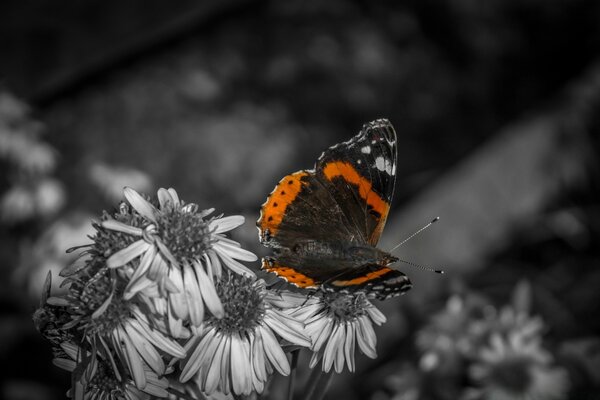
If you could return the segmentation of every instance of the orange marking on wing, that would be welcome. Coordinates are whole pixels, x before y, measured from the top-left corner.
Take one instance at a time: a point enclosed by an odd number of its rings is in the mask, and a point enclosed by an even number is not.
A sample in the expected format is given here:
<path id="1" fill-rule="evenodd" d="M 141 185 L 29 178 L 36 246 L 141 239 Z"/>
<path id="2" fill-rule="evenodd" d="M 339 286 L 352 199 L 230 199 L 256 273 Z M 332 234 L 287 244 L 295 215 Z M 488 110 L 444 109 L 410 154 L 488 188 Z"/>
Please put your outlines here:
<path id="1" fill-rule="evenodd" d="M 309 174 L 304 171 L 300 171 L 285 177 L 280 181 L 262 206 L 261 211 L 261 215 L 258 221 L 258 225 L 261 230 L 269 229 L 271 234 L 276 234 L 277 230 L 283 219 L 287 208 L 294 200 L 300 192 L 304 183 L 300 180 Z"/>
<path id="2" fill-rule="evenodd" d="M 298 287 L 303 288 L 316 288 L 316 284 L 313 279 L 297 271 L 292 268 L 281 265 L 281 264 L 263 259 L 262 265 L 262 269 L 266 271 L 274 273 L 278 276 L 284 279 L 288 282 Z"/>
<path id="3" fill-rule="evenodd" d="M 343 281 L 339 280 L 333 281 L 332 284 L 336 286 L 352 286 L 361 284 L 377 278 L 384 275 L 388 273 L 393 269 L 385 267 L 384 268 L 369 273 L 364 276 L 348 280 Z"/>
<path id="4" fill-rule="evenodd" d="M 358 186 L 359 194 L 367 203 L 369 205 L 385 219 L 386 216 L 389 209 L 389 204 L 376 193 L 372 189 L 372 184 L 358 173 L 350 163 L 338 161 L 326 164 L 323 170 L 323 172 L 327 179 L 331 181 L 336 177 L 341 176 L 347 181 Z"/>

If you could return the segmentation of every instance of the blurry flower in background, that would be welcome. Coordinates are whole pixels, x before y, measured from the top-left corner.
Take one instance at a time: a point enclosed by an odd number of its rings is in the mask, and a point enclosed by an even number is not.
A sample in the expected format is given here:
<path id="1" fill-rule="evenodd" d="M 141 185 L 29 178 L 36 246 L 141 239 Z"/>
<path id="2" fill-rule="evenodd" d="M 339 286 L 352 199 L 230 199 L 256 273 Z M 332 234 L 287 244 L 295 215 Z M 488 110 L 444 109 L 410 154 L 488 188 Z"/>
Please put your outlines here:
<path id="1" fill-rule="evenodd" d="M 376 346 L 377 338 L 372 323 L 380 325 L 386 321 L 386 317 L 361 293 L 353 295 L 349 295 L 341 293 L 323 293 L 323 295 L 309 298 L 303 305 L 292 310 L 292 316 L 305 323 L 307 334 L 311 337 L 313 354 L 310 361 L 310 367 L 314 368 L 322 360 L 322 371 L 329 372 L 332 366 L 337 373 L 341 373 L 346 363 L 350 372 L 355 372 L 355 348 L 357 343 L 362 352 L 370 358 L 376 358 Z"/>
<path id="2" fill-rule="evenodd" d="M 446 307 L 431 317 L 429 323 L 416 333 L 416 346 L 422 353 L 419 364 L 423 371 L 436 371 L 442 374 L 453 374 L 460 373 L 463 365 L 464 358 L 474 353 L 476 344 L 473 336 L 482 330 L 481 325 L 484 320 L 495 312 L 494 307 L 482 297 L 472 293 L 468 293 L 464 295 L 453 295 L 446 301 Z"/>
<path id="3" fill-rule="evenodd" d="M 472 380 L 480 385 L 479 389 L 469 390 L 465 396 L 472 399 L 476 398 L 496 400 L 533 399 L 539 400 L 566 399 L 569 388 L 569 380 L 566 370 L 560 367 L 552 366 L 552 355 L 542 348 L 540 338 L 532 340 L 517 332 L 513 332 L 507 337 L 497 334 L 492 335 L 488 345 L 480 349 L 477 361 L 473 363 L 469 369 L 469 374 Z"/>
<path id="4" fill-rule="evenodd" d="M 283 375 L 290 374 L 290 364 L 275 334 L 282 338 L 290 345 L 310 347 L 310 339 L 305 335 L 303 324 L 275 305 L 281 304 L 282 298 L 266 289 L 264 281 L 226 272 L 221 280 L 217 282 L 216 288 L 225 310 L 223 318 L 208 317 L 202 334 L 192 337 L 186 346 L 190 354 L 183 363 L 180 381 L 185 382 L 193 377 L 203 392 L 210 394 L 218 390 L 223 393 L 248 394 L 253 392 L 261 393 L 269 376 L 276 370 Z"/>
<path id="5" fill-rule="evenodd" d="M 43 126 L 31 118 L 29 108 L 23 103 L 9 93 L 0 90 L 0 161 L 5 161 L 7 165 L 6 171 L 9 185 L 0 196 L 0 218 L 4 223 L 12 225 L 24 222 L 37 217 L 49 217 L 56 214 L 64 205 L 66 201 L 66 194 L 62 184 L 48 176 L 55 170 L 57 154 L 55 150 L 49 145 L 41 140 Z"/>
<path id="6" fill-rule="evenodd" d="M 130 187 L 134 188 L 139 192 L 149 192 L 152 186 L 152 182 L 149 176 L 145 173 L 139 170 L 122 166 L 111 166 L 101 162 L 96 162 L 90 166 L 88 173 L 90 180 L 99 190 L 106 199 L 110 202 L 116 202 L 122 199 L 123 191 L 123 187 Z"/>
<path id="7" fill-rule="evenodd" d="M 70 212 L 46 228 L 34 242 L 22 243 L 19 255 L 19 264 L 14 273 L 13 280 L 20 285 L 24 284 L 31 298 L 38 298 L 48 271 L 52 272 L 53 276 L 57 276 L 62 269 L 71 264 L 75 268 L 84 266 L 89 255 L 85 254 L 81 256 L 75 253 L 66 253 L 65 249 L 72 248 L 82 243 L 82 239 L 93 235 L 94 230 L 90 222 L 92 218 L 91 214 L 80 212 Z M 55 293 L 64 293 L 68 290 L 64 288 L 55 288 Z M 56 283 L 60 284 L 63 280 L 59 278 Z"/>

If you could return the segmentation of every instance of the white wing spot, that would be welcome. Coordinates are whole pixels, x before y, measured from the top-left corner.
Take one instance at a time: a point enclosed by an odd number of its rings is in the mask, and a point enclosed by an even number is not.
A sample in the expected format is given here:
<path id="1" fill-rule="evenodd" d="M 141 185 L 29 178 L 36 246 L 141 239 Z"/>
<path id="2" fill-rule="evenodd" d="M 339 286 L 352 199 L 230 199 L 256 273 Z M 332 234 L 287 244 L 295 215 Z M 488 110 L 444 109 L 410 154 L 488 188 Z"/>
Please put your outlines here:
<path id="1" fill-rule="evenodd" d="M 361 159 L 357 159 L 356 163 L 357 161 L 357 164 L 361 164 L 362 162 L 362 160 Z"/>
<path id="2" fill-rule="evenodd" d="M 394 172 L 394 167 L 389 159 L 388 159 L 381 156 L 376 158 L 374 167 L 380 171 L 385 172 L 389 175 L 392 175 L 395 171 Z"/>
<path id="3" fill-rule="evenodd" d="M 371 147 L 369 146 L 365 146 L 361 148 L 361 152 L 364 154 L 370 154 L 371 152 Z"/>

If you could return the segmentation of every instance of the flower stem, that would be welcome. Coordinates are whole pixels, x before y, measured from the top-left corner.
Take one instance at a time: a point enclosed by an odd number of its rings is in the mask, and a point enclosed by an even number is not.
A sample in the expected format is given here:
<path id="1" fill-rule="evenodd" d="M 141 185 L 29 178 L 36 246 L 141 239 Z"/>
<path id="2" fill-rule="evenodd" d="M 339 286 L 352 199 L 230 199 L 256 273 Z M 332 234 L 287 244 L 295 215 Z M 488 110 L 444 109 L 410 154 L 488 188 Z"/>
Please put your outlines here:
<path id="1" fill-rule="evenodd" d="M 308 386 L 304 400 L 319 400 L 323 398 L 327 391 L 331 382 L 333 374 L 331 371 L 326 373 L 323 372 L 321 368 L 317 367 L 312 371 L 308 381 Z"/>
<path id="2" fill-rule="evenodd" d="M 291 372 L 289 377 L 288 388 L 288 394 L 287 398 L 288 400 L 292 400 L 293 398 L 294 386 L 296 375 L 297 366 L 299 354 L 299 349 L 298 349 L 291 352 L 292 356 L 291 365 Z"/>

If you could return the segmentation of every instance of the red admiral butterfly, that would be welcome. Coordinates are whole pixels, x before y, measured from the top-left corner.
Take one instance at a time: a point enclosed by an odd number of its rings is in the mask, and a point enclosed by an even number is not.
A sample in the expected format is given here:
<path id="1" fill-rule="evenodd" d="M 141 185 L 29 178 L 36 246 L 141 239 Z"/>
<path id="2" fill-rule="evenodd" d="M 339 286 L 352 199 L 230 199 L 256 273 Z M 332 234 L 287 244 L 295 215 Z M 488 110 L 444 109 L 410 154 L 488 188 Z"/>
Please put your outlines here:
<path id="1" fill-rule="evenodd" d="M 397 156 L 395 131 L 387 119 L 379 119 L 364 125 L 359 134 L 350 140 L 331 147 L 320 156 L 313 170 L 302 170 L 286 176 L 280 181 L 262 206 L 260 217 L 257 222 L 261 244 L 274 249 L 274 257 L 263 257 L 262 268 L 301 288 L 320 288 L 324 290 L 351 293 L 362 292 L 371 297 L 384 299 L 402 294 L 411 288 L 411 282 L 405 274 L 389 267 L 397 258 L 386 252 L 376 248 L 387 218 L 394 189 Z"/>

